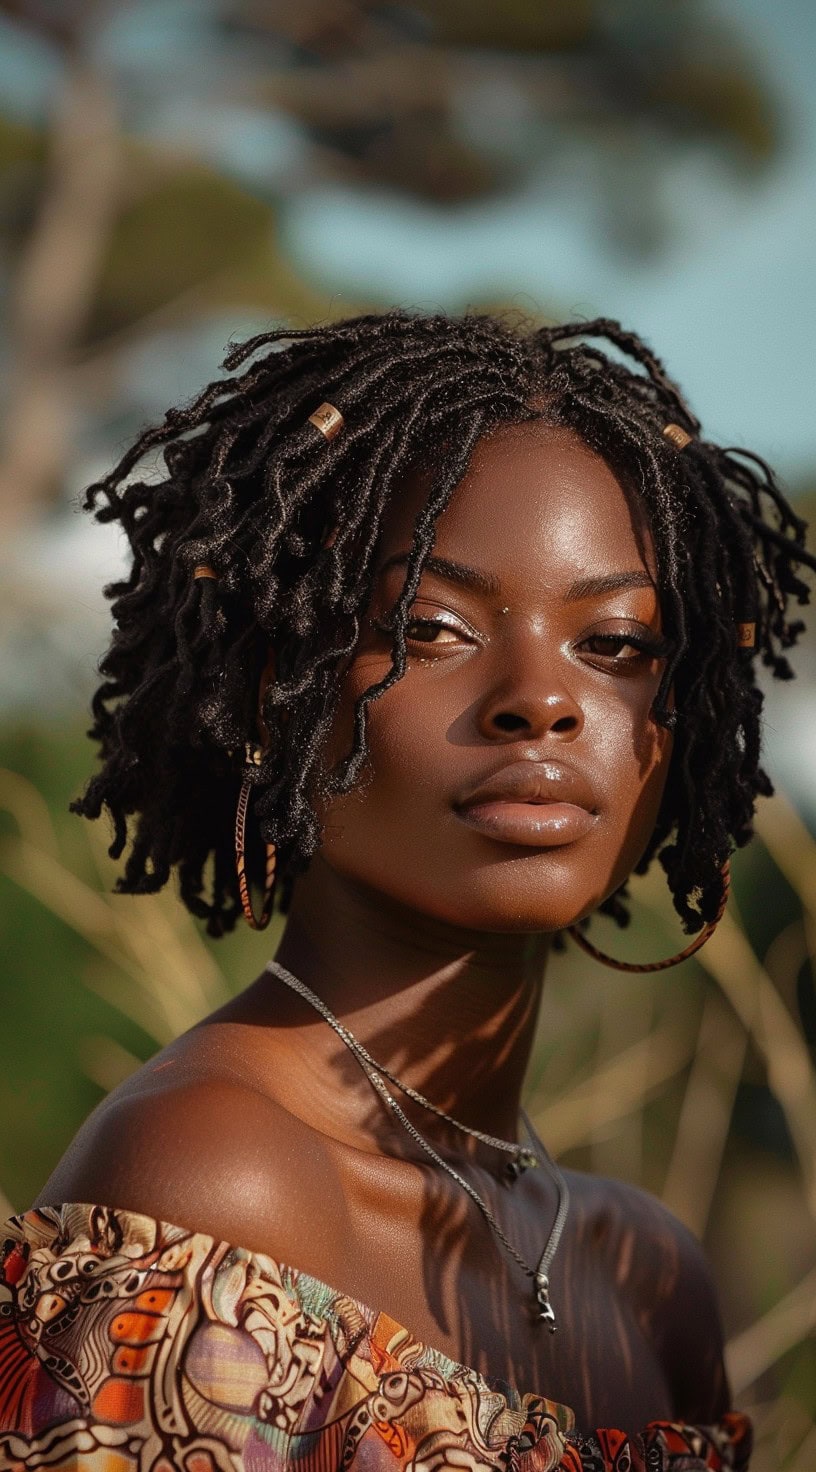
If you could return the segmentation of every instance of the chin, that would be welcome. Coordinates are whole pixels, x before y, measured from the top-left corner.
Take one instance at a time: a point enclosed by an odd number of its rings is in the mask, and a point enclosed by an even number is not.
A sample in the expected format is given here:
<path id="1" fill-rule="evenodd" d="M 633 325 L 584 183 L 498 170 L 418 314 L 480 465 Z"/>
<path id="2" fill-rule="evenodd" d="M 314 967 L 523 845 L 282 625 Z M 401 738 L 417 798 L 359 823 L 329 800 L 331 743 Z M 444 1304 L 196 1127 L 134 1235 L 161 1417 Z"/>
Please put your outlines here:
<path id="1" fill-rule="evenodd" d="M 607 895 L 588 894 L 585 888 L 578 892 L 565 883 L 497 883 L 495 874 L 488 877 L 483 871 L 457 883 L 455 889 L 429 895 L 393 896 L 418 913 L 463 930 L 513 934 L 543 934 L 561 931 L 592 913 Z"/>

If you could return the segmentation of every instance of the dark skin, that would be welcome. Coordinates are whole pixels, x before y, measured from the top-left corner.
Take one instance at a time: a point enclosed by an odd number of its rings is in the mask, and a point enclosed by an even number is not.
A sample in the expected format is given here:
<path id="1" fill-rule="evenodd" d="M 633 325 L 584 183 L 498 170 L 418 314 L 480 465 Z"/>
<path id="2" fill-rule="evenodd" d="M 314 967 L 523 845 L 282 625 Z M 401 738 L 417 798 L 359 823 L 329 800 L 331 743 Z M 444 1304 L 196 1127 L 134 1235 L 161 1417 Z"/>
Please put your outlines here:
<path id="1" fill-rule="evenodd" d="M 641 512 L 603 460 L 570 433 L 535 423 L 500 430 L 480 445 L 437 530 L 434 567 L 426 570 L 411 616 L 408 671 L 369 711 L 369 771 L 357 790 L 330 805 L 322 850 L 298 882 L 277 959 L 314 989 L 380 1061 L 459 1120 L 492 1134 L 517 1140 L 519 1103 L 533 1041 L 551 933 L 591 912 L 632 871 L 653 829 L 671 757 L 671 736 L 650 717 L 665 655 L 651 539 Z M 729 1407 L 718 1315 L 708 1269 L 693 1237 L 650 1196 L 619 1183 L 569 1172 L 572 1207 L 550 1278 L 559 1331 L 552 1336 L 536 1321 L 531 1286 L 455 1183 L 422 1155 L 373 1093 L 345 1046 L 307 1004 L 266 972 L 241 995 L 153 1059 L 94 1111 L 36 1203 L 92 1201 L 143 1211 L 288 1262 L 388 1313 L 422 1341 L 485 1373 L 572 1406 L 578 1426 L 614 1425 L 631 1432 L 653 1418 L 709 1422 Z M 530 1171 L 508 1186 L 502 1156 L 408 1103 L 414 1122 L 484 1197 L 527 1262 L 535 1263 L 555 1219 L 556 1187 L 546 1170 Z M 383 531 L 376 593 L 346 678 L 330 756 L 346 750 L 354 697 L 390 667 L 388 615 L 401 586 L 413 523 L 427 490 L 419 477 L 407 484 Z M 522 836 L 471 824 L 466 803 L 481 784 L 527 762 L 579 808 L 580 829 Z"/>

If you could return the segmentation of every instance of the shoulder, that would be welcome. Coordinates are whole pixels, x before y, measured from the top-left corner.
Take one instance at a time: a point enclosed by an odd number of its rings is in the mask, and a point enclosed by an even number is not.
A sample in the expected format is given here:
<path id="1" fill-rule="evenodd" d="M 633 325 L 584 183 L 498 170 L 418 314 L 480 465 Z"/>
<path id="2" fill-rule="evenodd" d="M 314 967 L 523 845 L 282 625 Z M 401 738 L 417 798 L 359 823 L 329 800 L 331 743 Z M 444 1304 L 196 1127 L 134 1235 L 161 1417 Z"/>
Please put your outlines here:
<path id="1" fill-rule="evenodd" d="M 583 1177 L 586 1207 L 593 1223 L 595 1240 L 604 1239 L 610 1267 L 642 1332 L 654 1347 L 673 1397 L 677 1416 L 690 1422 L 707 1423 L 720 1417 L 730 1406 L 730 1394 L 724 1366 L 724 1344 L 718 1297 L 710 1264 L 700 1241 L 659 1199 L 647 1191 L 624 1182 Z"/>
<path id="2" fill-rule="evenodd" d="M 328 1203 L 333 1174 L 330 1161 L 321 1159 L 321 1139 L 268 1096 L 235 1078 L 204 1068 L 175 1067 L 155 1060 L 106 1098 L 88 1117 L 37 1198 L 35 1206 L 53 1206 L 68 1202 L 86 1203 L 132 1211 L 297 1265 L 306 1221 L 315 1220 L 314 1180 L 320 1178 L 323 1203 Z M 310 1170 L 296 1168 L 306 1150 Z"/>

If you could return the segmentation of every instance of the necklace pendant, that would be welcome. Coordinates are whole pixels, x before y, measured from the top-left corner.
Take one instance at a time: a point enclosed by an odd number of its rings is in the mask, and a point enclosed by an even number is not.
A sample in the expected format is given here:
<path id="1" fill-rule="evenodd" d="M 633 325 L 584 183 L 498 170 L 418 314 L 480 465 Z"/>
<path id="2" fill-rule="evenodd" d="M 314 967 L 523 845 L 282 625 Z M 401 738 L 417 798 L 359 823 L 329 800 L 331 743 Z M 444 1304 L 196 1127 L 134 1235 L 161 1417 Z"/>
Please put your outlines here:
<path id="1" fill-rule="evenodd" d="M 546 1322 L 551 1333 L 556 1331 L 555 1313 L 550 1303 L 548 1277 L 544 1267 L 551 1263 L 561 1237 L 569 1205 L 569 1188 L 563 1175 L 536 1134 L 530 1121 L 522 1109 L 521 1115 L 529 1143 L 501 1140 L 458 1122 L 375 1061 L 364 1046 L 307 985 L 275 961 L 269 961 L 265 970 L 278 978 L 312 1007 L 325 1021 L 351 1053 L 370 1085 L 389 1109 L 398 1123 L 427 1156 L 461 1188 L 480 1211 L 488 1227 L 525 1275 L 525 1279 L 533 1278 L 538 1321 Z M 389 1086 L 403 1093 L 462 1133 L 511 1156 L 506 1168 L 509 1179 L 513 1181 L 529 1170 L 545 1164 L 559 1191 L 555 1220 L 535 1271 L 509 1240 L 485 1201 L 474 1187 L 441 1156 L 404 1114 Z"/>
<path id="2" fill-rule="evenodd" d="M 526 1171 L 538 1167 L 539 1159 L 532 1150 L 522 1146 L 515 1154 L 507 1166 L 507 1174 L 511 1180 L 515 1180 Z"/>
<path id="3" fill-rule="evenodd" d="M 550 1333 L 556 1332 L 557 1326 L 554 1311 L 549 1299 L 549 1284 L 547 1275 L 543 1273 L 537 1273 L 535 1277 L 535 1295 L 539 1307 L 538 1316 L 539 1320 L 547 1323 Z"/>

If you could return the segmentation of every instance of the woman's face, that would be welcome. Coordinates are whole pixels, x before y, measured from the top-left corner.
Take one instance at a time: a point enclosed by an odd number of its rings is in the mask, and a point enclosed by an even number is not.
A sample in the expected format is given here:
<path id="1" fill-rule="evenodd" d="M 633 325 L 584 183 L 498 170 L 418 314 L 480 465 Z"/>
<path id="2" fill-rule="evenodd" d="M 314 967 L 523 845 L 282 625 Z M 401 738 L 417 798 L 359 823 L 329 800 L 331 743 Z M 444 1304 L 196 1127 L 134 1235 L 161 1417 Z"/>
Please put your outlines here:
<path id="1" fill-rule="evenodd" d="M 572 433 L 535 422 L 501 429 L 479 443 L 468 471 L 438 523 L 432 561 L 425 571 L 409 618 L 406 675 L 368 708 L 369 775 L 355 791 L 332 801 L 325 815 L 324 861 L 342 874 L 417 911 L 463 927 L 495 931 L 553 931 L 584 917 L 625 880 L 653 832 L 668 769 L 671 738 L 649 715 L 664 664 L 652 537 L 608 465 Z M 386 518 L 380 548 L 376 589 L 355 657 L 348 670 L 329 751 L 333 761 L 349 750 L 353 701 L 390 669 L 391 636 L 382 627 L 401 589 L 416 516 L 425 502 L 428 486 L 418 476 L 406 484 Z"/>

